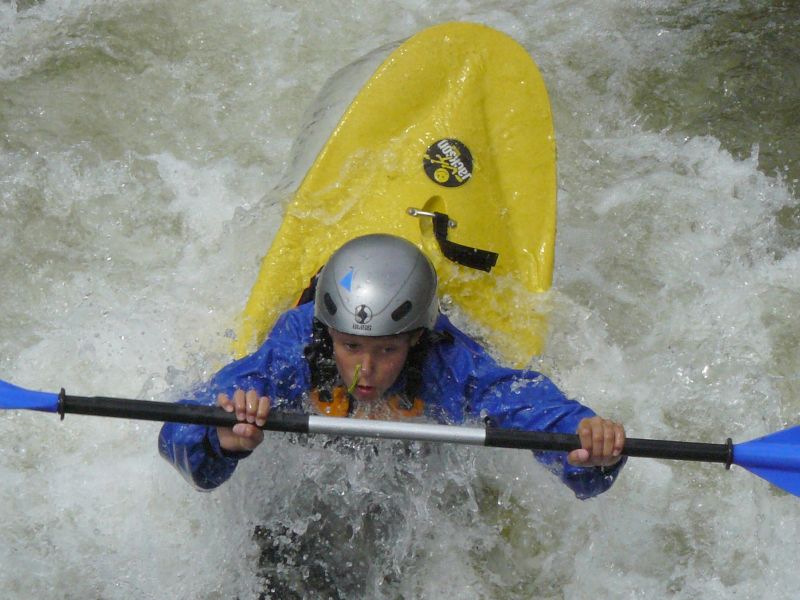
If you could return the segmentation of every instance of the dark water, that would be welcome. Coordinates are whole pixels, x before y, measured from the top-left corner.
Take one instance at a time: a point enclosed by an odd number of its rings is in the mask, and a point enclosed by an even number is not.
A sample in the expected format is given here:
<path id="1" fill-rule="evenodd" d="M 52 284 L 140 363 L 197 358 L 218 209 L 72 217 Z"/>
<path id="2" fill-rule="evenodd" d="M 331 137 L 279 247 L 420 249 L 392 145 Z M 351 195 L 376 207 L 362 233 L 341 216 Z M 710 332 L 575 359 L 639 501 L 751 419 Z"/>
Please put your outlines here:
<path id="1" fill-rule="evenodd" d="M 800 104 L 800 46 L 796 43 L 800 35 L 800 3 L 785 2 L 745 3 L 732 11 L 709 6 L 700 11 L 690 5 L 677 12 L 666 11 L 658 15 L 657 23 L 666 30 L 699 31 L 698 40 L 689 47 L 689 60 L 684 62 L 679 71 L 653 66 L 642 71 L 642 84 L 633 97 L 634 104 L 644 114 L 646 126 L 658 130 L 686 131 L 696 135 L 710 135 L 719 140 L 724 148 L 737 158 L 744 159 L 756 152 L 760 171 L 784 180 L 795 195 L 800 177 L 800 126 L 797 122 L 797 108 Z M 797 248 L 800 243 L 800 211 L 795 203 L 780 209 L 777 214 L 784 247 Z"/>

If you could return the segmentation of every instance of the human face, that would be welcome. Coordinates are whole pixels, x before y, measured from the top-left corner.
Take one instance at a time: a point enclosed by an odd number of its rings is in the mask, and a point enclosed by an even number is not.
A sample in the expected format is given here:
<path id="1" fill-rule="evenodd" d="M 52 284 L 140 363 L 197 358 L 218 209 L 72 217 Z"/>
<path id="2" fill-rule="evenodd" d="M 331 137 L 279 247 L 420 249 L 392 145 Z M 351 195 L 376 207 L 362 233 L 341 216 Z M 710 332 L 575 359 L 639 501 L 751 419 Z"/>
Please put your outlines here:
<path id="1" fill-rule="evenodd" d="M 420 332 L 377 337 L 359 336 L 348 334 L 329 328 L 329 332 L 333 341 L 333 352 L 339 375 L 343 383 L 349 387 L 358 373 L 357 384 L 352 393 L 355 398 L 362 401 L 372 401 L 380 399 L 395 382 L 404 367 L 410 348 L 419 340 Z"/>

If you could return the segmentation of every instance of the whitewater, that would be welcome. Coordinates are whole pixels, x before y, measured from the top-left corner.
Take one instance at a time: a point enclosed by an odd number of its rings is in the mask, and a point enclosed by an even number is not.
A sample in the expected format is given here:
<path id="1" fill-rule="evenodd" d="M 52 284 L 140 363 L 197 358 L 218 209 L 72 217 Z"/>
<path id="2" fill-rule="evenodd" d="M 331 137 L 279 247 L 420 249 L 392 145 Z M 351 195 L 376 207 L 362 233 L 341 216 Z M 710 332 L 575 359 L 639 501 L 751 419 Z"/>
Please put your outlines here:
<path id="1" fill-rule="evenodd" d="M 521 43 L 539 65 L 550 93 L 558 146 L 559 218 L 553 290 L 522 311 L 546 308 L 550 325 L 546 350 L 530 364 L 553 378 L 568 395 L 625 424 L 630 436 L 718 443 L 747 441 L 800 422 L 800 251 L 798 95 L 800 10 L 793 2 L 669 0 L 536 1 L 336 2 L 4 0 L 0 13 L 0 378 L 32 389 L 174 401 L 229 360 L 232 331 L 316 135 L 307 125 L 329 78 L 358 59 L 438 22 L 465 20 L 496 27 Z M 596 499 L 581 502 L 524 452 L 397 442 L 353 442 L 272 435 L 229 481 L 213 493 L 196 492 L 157 454 L 157 423 L 7 411 L 0 416 L 0 583 L 3 598 L 478 598 L 483 599 L 794 598 L 799 585 L 800 502 L 740 468 L 631 458 L 613 489 Z"/>

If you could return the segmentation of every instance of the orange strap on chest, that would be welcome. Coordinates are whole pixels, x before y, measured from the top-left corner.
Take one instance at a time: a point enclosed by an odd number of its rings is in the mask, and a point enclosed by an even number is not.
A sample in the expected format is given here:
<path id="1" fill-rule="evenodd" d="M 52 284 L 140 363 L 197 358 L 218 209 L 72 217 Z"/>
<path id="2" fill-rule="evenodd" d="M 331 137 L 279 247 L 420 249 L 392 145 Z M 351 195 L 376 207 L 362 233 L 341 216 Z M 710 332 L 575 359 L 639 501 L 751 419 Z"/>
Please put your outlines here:
<path id="1" fill-rule="evenodd" d="M 335 417 L 347 417 L 350 412 L 350 401 L 346 389 L 340 385 L 333 389 L 331 399 L 327 401 L 322 399 L 319 391 L 315 389 L 310 392 L 309 396 L 313 410 L 318 414 Z M 409 418 L 421 416 L 424 412 L 424 401 L 419 398 L 415 398 L 410 408 L 403 407 L 400 396 L 394 395 L 387 399 L 388 418 Z M 384 415 L 373 414 L 367 418 L 377 418 Z"/>
<path id="2" fill-rule="evenodd" d="M 415 398 L 412 404 L 409 408 L 403 408 L 401 405 L 401 397 L 394 395 L 388 399 L 388 404 L 390 409 L 395 416 L 405 418 L 420 417 L 424 411 L 424 404 L 423 400 L 419 398 Z"/>
<path id="3" fill-rule="evenodd" d="M 312 390 L 309 395 L 313 409 L 317 414 L 335 417 L 344 417 L 348 416 L 350 406 L 350 402 L 345 389 L 341 386 L 334 389 L 330 400 L 323 400 L 317 389 Z"/>

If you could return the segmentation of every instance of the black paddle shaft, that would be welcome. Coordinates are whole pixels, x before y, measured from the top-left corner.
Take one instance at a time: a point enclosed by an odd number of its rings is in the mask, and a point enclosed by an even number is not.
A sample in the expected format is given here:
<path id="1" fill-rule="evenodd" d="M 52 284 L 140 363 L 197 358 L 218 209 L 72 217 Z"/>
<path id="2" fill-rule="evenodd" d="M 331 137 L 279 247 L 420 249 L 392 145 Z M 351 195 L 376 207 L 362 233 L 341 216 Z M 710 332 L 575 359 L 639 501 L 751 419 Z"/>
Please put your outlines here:
<path id="1" fill-rule="evenodd" d="M 216 406 L 149 401 L 102 397 L 67 396 L 62 388 L 59 398 L 58 411 L 62 418 L 66 413 L 96 416 L 229 427 L 238 423 L 235 413 L 229 413 Z M 625 441 L 623 454 L 629 456 L 724 463 L 729 469 L 733 459 L 733 444 L 729 438 L 725 444 L 711 444 L 630 438 Z M 579 435 L 569 434 L 499 429 L 487 426 L 483 446 L 534 450 L 568 452 L 581 447 Z M 309 415 L 274 411 L 261 429 L 273 431 L 301 433 L 321 433 L 309 430 Z"/>
<path id="2" fill-rule="evenodd" d="M 93 416 L 111 417 L 164 422 L 170 422 L 225 427 L 232 427 L 238 423 L 235 413 L 229 413 L 216 406 L 138 400 L 102 397 L 67 396 L 62 388 L 59 398 L 59 413 L 63 419 L 65 413 Z M 262 429 L 276 431 L 303 433 L 308 433 L 308 416 L 303 414 L 283 413 L 272 413 Z"/>
<path id="3" fill-rule="evenodd" d="M 724 463 L 728 469 L 733 462 L 733 444 L 730 438 L 723 444 L 716 444 L 629 438 L 625 442 L 623 454 L 627 456 Z M 569 452 L 581 448 L 580 437 L 576 434 L 563 434 L 543 432 L 533 432 L 487 428 L 486 446 L 510 448 L 523 448 Z"/>

